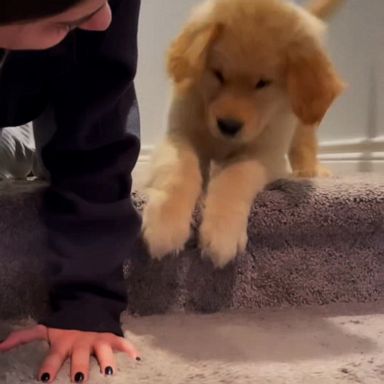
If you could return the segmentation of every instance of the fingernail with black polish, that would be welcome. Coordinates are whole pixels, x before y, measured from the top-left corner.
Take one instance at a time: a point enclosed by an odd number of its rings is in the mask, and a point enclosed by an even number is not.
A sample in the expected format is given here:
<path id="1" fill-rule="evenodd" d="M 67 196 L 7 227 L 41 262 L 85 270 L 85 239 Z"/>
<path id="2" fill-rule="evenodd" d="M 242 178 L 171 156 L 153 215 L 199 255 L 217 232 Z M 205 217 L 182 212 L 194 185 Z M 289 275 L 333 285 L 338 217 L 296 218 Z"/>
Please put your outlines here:
<path id="1" fill-rule="evenodd" d="M 50 378 L 50 377 L 49 373 L 43 373 L 41 377 L 41 381 L 45 383 L 49 382 Z"/>
<path id="2" fill-rule="evenodd" d="M 77 374 L 76 372 L 75 378 L 75 382 L 78 383 L 82 383 L 84 380 L 84 374 L 80 372 L 78 372 Z"/>
<path id="3" fill-rule="evenodd" d="M 105 368 L 105 375 L 109 376 L 113 375 L 113 371 L 112 367 L 109 366 Z"/>
<path id="4" fill-rule="evenodd" d="M 141 358 L 140 357 L 136 357 L 136 361 L 141 361 Z"/>

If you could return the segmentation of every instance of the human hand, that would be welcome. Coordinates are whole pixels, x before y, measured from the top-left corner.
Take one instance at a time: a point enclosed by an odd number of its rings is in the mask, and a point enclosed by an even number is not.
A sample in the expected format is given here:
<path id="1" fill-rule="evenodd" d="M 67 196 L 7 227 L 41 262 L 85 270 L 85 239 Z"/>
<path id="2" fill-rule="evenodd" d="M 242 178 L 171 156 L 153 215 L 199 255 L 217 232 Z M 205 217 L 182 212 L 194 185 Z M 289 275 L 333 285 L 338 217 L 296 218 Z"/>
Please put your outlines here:
<path id="1" fill-rule="evenodd" d="M 71 363 L 71 371 L 70 375 L 72 382 L 79 383 L 84 383 L 88 380 L 89 374 L 90 356 L 94 354 L 99 364 L 101 373 L 108 376 L 113 374 L 116 370 L 116 364 L 114 352 L 123 352 L 133 359 L 140 360 L 136 349 L 127 341 L 123 338 L 110 333 L 85 332 L 81 331 L 48 328 L 42 325 L 38 325 L 33 327 L 15 331 L 10 334 L 5 340 L 0 343 L 0 352 L 5 352 L 24 344 L 39 340 L 47 341 L 50 347 L 49 351 L 38 373 L 37 378 L 45 383 L 50 383 L 54 381 L 67 358 L 69 358 Z"/>

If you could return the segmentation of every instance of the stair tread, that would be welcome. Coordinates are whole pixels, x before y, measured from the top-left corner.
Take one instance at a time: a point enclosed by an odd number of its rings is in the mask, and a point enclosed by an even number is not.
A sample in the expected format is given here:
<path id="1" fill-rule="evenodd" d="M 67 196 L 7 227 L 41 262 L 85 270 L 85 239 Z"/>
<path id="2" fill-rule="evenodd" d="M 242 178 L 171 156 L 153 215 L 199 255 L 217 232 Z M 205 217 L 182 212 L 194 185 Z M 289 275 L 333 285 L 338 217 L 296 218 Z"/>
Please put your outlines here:
<path id="1" fill-rule="evenodd" d="M 238 258 L 224 270 L 214 270 L 210 262 L 201 259 L 195 239 L 189 243 L 187 249 L 177 257 L 168 257 L 161 263 L 130 260 L 125 267 L 129 297 L 129 310 L 135 313 L 148 314 L 178 310 L 212 312 L 223 310 L 252 310 L 263 307 L 271 307 L 322 304 L 341 302 L 372 302 L 384 298 L 384 177 L 378 174 L 362 177 L 321 179 L 309 182 L 284 180 L 274 183 L 257 197 L 252 210 L 249 229 L 250 242 L 246 253 Z M 43 277 L 43 260 L 49 251 L 43 247 L 44 232 L 38 219 L 37 210 L 44 184 L 38 183 L 1 183 L 0 184 L 0 207 L 2 214 L 0 220 L 0 316 L 4 319 L 39 314 L 45 309 L 47 290 Z M 146 204 L 141 194 L 137 193 L 134 198 L 139 208 Z"/>

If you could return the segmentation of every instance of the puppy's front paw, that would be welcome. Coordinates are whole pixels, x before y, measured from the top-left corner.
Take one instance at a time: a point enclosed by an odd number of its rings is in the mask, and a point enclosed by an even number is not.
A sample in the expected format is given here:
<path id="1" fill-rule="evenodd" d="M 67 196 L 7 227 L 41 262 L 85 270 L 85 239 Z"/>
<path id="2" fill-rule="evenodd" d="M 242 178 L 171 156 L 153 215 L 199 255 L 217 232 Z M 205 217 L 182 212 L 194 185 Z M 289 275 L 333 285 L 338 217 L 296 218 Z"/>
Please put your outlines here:
<path id="1" fill-rule="evenodd" d="M 182 206 L 168 196 L 163 192 L 157 191 L 151 193 L 149 200 L 143 212 L 143 222 L 142 227 L 143 237 L 148 247 L 149 252 L 152 258 L 160 260 L 169 253 L 179 253 L 183 248 L 190 235 L 190 219 L 182 209 Z"/>
<path id="2" fill-rule="evenodd" d="M 210 257 L 215 267 L 222 268 L 235 258 L 237 254 L 244 252 L 247 244 L 247 218 L 239 217 L 227 215 L 209 213 L 211 214 L 205 216 L 200 231 L 200 239 L 203 255 Z"/>
<path id="3" fill-rule="evenodd" d="M 333 176 L 333 174 L 331 170 L 323 165 L 319 163 L 318 165 L 317 163 L 317 172 L 316 176 L 318 177 L 325 178 Z"/>
<path id="4" fill-rule="evenodd" d="M 300 169 L 296 170 L 293 172 L 293 176 L 301 178 L 313 178 L 317 177 L 324 178 L 330 177 L 332 176 L 332 172 L 326 167 L 320 164 L 317 164 L 314 168 Z"/>

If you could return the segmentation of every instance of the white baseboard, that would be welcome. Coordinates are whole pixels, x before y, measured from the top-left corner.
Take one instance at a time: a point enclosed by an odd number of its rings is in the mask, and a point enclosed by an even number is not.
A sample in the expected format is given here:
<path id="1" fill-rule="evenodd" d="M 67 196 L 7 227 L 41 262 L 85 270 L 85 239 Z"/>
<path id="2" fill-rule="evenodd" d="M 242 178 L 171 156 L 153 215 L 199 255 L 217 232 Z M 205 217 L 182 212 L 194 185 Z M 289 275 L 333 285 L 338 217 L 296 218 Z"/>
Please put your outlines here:
<path id="1" fill-rule="evenodd" d="M 325 142 L 321 143 L 319 150 L 319 158 L 322 163 L 327 166 L 336 174 L 346 174 L 362 172 L 384 173 L 384 137 L 378 137 L 373 139 L 359 139 Z"/>
<path id="2" fill-rule="evenodd" d="M 319 160 L 330 169 L 336 175 L 343 175 L 362 172 L 384 173 L 384 137 L 379 137 L 374 139 L 358 139 L 339 141 L 331 141 L 321 143 L 319 149 Z M 142 147 L 140 156 L 134 172 L 134 180 L 136 186 L 142 186 L 146 171 L 154 146 L 148 145 Z"/>

